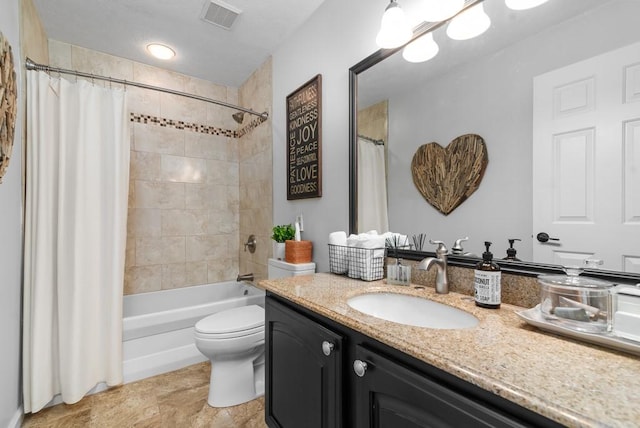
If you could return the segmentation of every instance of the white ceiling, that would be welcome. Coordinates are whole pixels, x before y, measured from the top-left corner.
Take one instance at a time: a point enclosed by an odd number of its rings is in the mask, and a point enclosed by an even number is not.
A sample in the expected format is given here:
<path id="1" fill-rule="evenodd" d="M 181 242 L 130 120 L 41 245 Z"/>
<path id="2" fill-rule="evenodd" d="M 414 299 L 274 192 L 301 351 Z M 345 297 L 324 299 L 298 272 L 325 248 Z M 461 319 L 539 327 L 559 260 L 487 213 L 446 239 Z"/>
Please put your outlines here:
<path id="1" fill-rule="evenodd" d="M 84 47 L 171 70 L 226 86 L 239 87 L 289 35 L 302 25 L 324 0 L 224 0 L 226 4 L 242 11 L 229 31 L 201 20 L 202 11 L 208 0 L 34 0 L 48 37 L 52 39 Z M 161 61 L 149 56 L 144 48 L 151 42 L 163 43 L 173 48 L 178 54 L 171 61 Z"/>

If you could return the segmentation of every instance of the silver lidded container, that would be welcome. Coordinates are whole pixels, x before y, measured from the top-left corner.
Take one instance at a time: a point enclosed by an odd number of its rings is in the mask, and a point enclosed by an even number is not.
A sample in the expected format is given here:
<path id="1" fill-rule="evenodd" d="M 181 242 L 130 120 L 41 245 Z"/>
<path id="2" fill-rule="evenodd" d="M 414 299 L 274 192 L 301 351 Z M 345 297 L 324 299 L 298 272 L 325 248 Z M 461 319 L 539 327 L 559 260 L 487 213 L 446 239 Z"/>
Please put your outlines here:
<path id="1" fill-rule="evenodd" d="M 567 275 L 542 275 L 537 278 L 540 285 L 541 296 L 540 311 L 546 320 L 570 329 L 590 333 L 605 333 L 611 331 L 612 323 L 612 296 L 611 292 L 614 284 L 609 282 L 588 277 L 579 276 L 583 269 L 578 267 L 565 267 L 564 270 Z"/>

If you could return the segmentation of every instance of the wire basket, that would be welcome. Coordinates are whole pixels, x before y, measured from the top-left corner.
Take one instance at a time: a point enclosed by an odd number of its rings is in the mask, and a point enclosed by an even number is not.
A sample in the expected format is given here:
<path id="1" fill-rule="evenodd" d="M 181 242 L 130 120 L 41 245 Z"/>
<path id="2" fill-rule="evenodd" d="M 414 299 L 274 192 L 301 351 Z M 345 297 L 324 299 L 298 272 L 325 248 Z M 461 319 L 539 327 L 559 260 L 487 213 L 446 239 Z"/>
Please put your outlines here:
<path id="1" fill-rule="evenodd" d="M 329 256 L 330 272 L 337 274 L 346 275 L 351 278 L 370 281 L 382 279 L 384 275 L 385 248 L 364 248 L 344 246 L 329 244 Z"/>

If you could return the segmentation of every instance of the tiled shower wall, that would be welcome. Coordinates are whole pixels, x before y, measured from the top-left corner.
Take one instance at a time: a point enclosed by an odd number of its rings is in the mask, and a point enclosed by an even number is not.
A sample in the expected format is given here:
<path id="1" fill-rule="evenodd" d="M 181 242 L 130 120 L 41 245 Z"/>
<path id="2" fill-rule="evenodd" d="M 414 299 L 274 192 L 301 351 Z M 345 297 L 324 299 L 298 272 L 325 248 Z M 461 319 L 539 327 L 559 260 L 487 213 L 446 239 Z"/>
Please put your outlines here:
<path id="1" fill-rule="evenodd" d="M 215 134 L 240 128 L 230 115 L 235 111 L 220 106 L 178 96 L 132 87 L 126 87 L 129 112 L 134 114 L 137 121 L 131 122 L 131 155 L 129 209 L 125 281 L 125 295 L 235 279 L 238 272 L 238 257 L 240 245 L 239 224 L 239 151 L 240 139 Z M 234 104 L 238 104 L 238 90 L 136 62 L 51 40 L 49 46 L 51 65 L 148 84 L 195 94 Z M 194 125 L 184 129 L 166 125 L 165 119 L 176 123 L 180 121 Z"/>
<path id="2" fill-rule="evenodd" d="M 262 279 L 267 278 L 267 258 L 271 256 L 272 248 L 271 237 L 272 221 L 272 123 L 270 119 L 240 139 L 239 151 L 240 173 L 239 181 L 240 187 L 240 239 L 244 243 L 250 234 L 255 234 L 257 242 L 256 253 L 245 252 L 241 247 L 239 260 L 241 273 L 254 273 L 255 279 Z M 239 98 L 240 104 L 259 112 L 267 111 L 271 115 L 272 107 L 272 66 L 270 58 L 264 64 L 251 75 L 239 90 Z M 252 118 L 245 116 L 245 124 Z"/>

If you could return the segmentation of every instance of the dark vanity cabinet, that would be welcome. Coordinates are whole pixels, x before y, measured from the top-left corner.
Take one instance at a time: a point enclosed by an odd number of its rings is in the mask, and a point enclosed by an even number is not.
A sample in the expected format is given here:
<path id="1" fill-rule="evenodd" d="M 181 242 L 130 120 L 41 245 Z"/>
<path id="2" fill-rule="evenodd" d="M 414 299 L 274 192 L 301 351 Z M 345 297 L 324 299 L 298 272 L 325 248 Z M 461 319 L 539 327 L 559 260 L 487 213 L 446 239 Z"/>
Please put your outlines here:
<path id="1" fill-rule="evenodd" d="M 268 292 L 266 301 L 266 421 L 269 427 L 296 428 L 320 427 L 369 428 L 477 427 L 561 426 L 554 422 L 368 337 Z"/>
<path id="2" fill-rule="evenodd" d="M 356 427 L 361 428 L 371 427 L 406 428 L 435 427 L 510 427 L 523 425 L 463 396 L 425 376 L 364 347 L 356 346 L 356 358 L 353 364 L 354 370 L 361 378 L 356 380 L 355 397 Z"/>
<path id="3" fill-rule="evenodd" d="M 265 326 L 267 366 L 265 375 L 266 387 L 266 410 L 267 422 L 270 427 L 283 427 L 328 428 L 342 426 L 342 374 L 343 362 L 342 351 L 343 343 L 342 336 L 270 299 L 268 300 Z"/>

